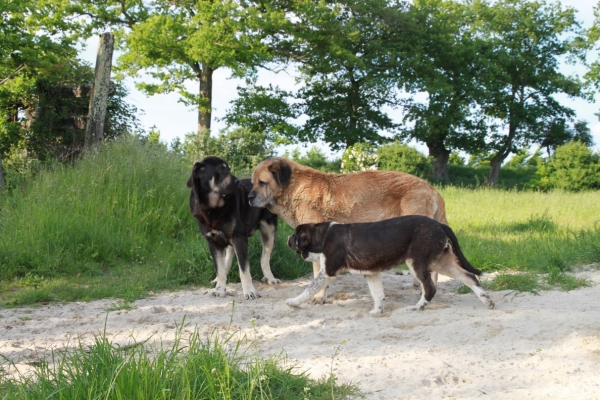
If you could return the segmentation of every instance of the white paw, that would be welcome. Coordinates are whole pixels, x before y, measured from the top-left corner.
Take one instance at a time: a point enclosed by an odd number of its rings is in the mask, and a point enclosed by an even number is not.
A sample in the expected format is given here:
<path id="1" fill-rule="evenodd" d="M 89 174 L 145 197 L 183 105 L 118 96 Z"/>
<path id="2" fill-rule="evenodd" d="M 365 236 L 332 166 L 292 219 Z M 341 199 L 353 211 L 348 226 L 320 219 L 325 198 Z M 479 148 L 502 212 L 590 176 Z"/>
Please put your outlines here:
<path id="1" fill-rule="evenodd" d="M 226 292 L 225 287 L 215 287 L 215 288 L 212 293 L 212 296 L 215 297 L 221 297 L 221 298 L 226 296 Z"/>
<path id="2" fill-rule="evenodd" d="M 369 310 L 369 314 L 374 315 L 383 314 L 383 309 L 381 308 L 376 308 L 374 309 L 370 311 Z"/>
<path id="3" fill-rule="evenodd" d="M 247 291 L 249 292 L 244 292 L 244 298 L 247 300 L 252 300 L 257 299 L 261 297 L 259 293 L 255 291 Z"/>
<path id="4" fill-rule="evenodd" d="M 281 280 L 274 278 L 275 277 L 271 278 L 263 277 L 261 281 L 264 283 L 271 284 L 280 284 L 281 282 Z"/>
<path id="5" fill-rule="evenodd" d="M 301 303 L 295 298 L 289 298 L 291 299 L 287 299 L 286 302 L 287 305 L 293 307 L 299 307 Z"/>
<path id="6" fill-rule="evenodd" d="M 217 279 L 216 278 L 214 279 L 210 282 L 211 286 L 216 286 L 217 282 Z"/>
<path id="7" fill-rule="evenodd" d="M 311 302 L 316 305 L 322 305 L 325 303 L 326 297 L 326 296 L 315 295 L 312 299 Z"/>

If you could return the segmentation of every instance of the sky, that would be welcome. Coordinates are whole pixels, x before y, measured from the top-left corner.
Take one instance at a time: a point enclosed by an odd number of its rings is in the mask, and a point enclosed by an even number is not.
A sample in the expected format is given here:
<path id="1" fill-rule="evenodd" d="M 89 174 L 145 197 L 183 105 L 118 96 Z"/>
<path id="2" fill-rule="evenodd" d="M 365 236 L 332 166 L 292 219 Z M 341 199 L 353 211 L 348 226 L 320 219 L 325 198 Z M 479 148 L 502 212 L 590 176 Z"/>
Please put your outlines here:
<path id="1" fill-rule="evenodd" d="M 177 137 L 183 139 L 186 133 L 195 132 L 197 125 L 197 111 L 178 102 L 179 95 L 175 93 L 161 95 L 147 96 L 135 88 L 133 79 L 127 78 L 125 83 L 130 92 L 126 100 L 144 112 L 139 117 L 142 124 L 148 131 L 153 126 L 160 131 L 160 137 L 163 142 L 169 143 Z M 237 86 L 243 82 L 238 79 L 232 79 L 226 69 L 220 68 L 215 71 L 213 77 L 213 109 L 212 132 L 218 132 L 225 127 L 223 123 L 219 121 L 225 114 L 237 92 Z M 563 104 L 570 107 L 576 111 L 576 119 L 587 121 L 593 135 L 596 151 L 600 150 L 600 122 L 596 114 L 600 109 L 600 103 L 590 103 L 581 99 L 570 99 L 564 96 L 559 98 Z M 572 7 L 578 11 L 578 19 L 584 28 L 588 28 L 592 25 L 594 17 L 593 8 L 600 0 L 562 0 L 562 5 Z M 292 76 L 283 72 L 276 74 L 261 71 L 259 83 L 278 85 L 284 88 L 293 87 L 294 81 Z M 80 53 L 80 57 L 94 66 L 99 38 L 95 37 L 88 40 L 86 46 Z M 585 72 L 583 67 L 574 68 L 566 65 L 564 71 L 569 74 L 574 73 L 581 75 Z M 326 146 L 321 143 L 319 145 L 329 157 L 339 157 L 340 153 L 332 153 Z M 395 120 L 401 120 L 401 110 L 392 110 L 389 115 Z M 427 149 L 422 143 L 410 143 L 422 152 L 427 154 Z M 190 81 L 190 90 L 197 88 L 197 83 Z M 279 149 L 280 155 L 284 149 Z"/>

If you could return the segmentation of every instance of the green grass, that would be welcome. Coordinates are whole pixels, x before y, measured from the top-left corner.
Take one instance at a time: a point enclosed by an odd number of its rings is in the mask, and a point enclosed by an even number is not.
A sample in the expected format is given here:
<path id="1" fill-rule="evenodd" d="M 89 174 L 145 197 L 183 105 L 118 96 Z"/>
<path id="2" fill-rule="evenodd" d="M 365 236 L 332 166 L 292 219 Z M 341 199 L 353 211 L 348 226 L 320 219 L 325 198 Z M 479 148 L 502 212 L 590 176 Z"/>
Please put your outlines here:
<path id="1" fill-rule="evenodd" d="M 188 207 L 189 189 L 185 186 L 191 168 L 179 155 L 166 151 L 164 147 L 129 137 L 103 145 L 99 152 L 88 156 L 73 165 L 50 167 L 40 174 L 22 191 L 0 194 L 0 307 L 63 301 L 87 301 L 102 298 L 121 298 L 125 303 L 166 290 L 175 290 L 198 285 L 207 286 L 214 277 L 213 263 Z M 529 274 L 548 274 L 547 286 L 557 286 L 566 290 L 584 283 L 567 274 L 573 266 L 600 263 L 600 192 L 573 193 L 560 191 L 542 192 L 480 188 L 474 189 L 445 186 L 439 188 L 445 200 L 448 219 L 457 236 L 465 254 L 474 266 L 486 272 L 520 271 Z M 293 231 L 281 220 L 272 260 L 272 270 L 276 277 L 287 280 L 307 274 L 312 268 L 287 247 L 286 238 Z M 255 279 L 261 279 L 259 234 L 249 240 L 251 271 Z M 228 281 L 239 282 L 238 269 L 235 260 Z"/>
<path id="2" fill-rule="evenodd" d="M 163 344 L 151 346 L 147 343 L 136 343 L 120 347 L 111 343 L 104 334 L 95 337 L 93 344 L 88 346 L 80 342 L 73 348 L 68 348 L 52 352 L 50 359 L 37 364 L 32 375 L 0 377 L 0 398 L 13 400 L 46 399 L 126 399 L 130 400 L 163 399 L 299 399 L 342 399 L 362 397 L 356 386 L 348 384 L 337 384 L 334 374 L 319 380 L 310 379 L 305 372 L 290 364 L 283 355 L 264 358 L 258 356 L 253 343 L 238 333 L 220 334 L 216 331 L 204 341 L 196 330 L 183 340 L 181 324 L 173 344 L 167 346 Z"/>
<path id="3" fill-rule="evenodd" d="M 451 187 L 440 189 L 446 203 L 448 221 L 459 239 L 461 247 L 469 260 L 475 267 L 487 272 L 511 270 L 540 273 L 548 273 L 554 269 L 565 272 L 578 265 L 596 263 L 600 262 L 600 204 L 597 200 L 600 196 L 598 192 L 573 193 L 557 191 L 547 193 L 510 190 L 484 189 L 470 190 Z"/>

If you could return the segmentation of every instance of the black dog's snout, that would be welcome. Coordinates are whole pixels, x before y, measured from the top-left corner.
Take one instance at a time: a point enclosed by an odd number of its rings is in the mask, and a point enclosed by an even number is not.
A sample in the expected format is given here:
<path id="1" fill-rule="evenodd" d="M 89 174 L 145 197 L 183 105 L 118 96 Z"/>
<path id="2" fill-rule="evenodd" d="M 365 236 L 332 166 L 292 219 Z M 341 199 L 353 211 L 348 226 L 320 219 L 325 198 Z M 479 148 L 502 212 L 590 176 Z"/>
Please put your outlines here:
<path id="1" fill-rule="evenodd" d="M 256 197 L 256 193 L 252 191 L 248 194 L 248 199 L 252 200 L 253 199 Z"/>

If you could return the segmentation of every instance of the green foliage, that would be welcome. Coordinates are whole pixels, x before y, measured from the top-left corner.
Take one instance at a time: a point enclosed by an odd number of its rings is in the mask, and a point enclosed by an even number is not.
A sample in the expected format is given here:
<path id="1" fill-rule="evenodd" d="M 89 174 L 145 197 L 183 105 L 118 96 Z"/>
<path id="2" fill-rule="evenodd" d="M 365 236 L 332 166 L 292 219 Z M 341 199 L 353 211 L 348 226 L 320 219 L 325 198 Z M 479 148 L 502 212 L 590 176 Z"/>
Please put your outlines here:
<path id="1" fill-rule="evenodd" d="M 291 156 L 294 161 L 320 171 L 330 173 L 339 173 L 341 169 L 341 160 L 328 161 L 325 154 L 322 149 L 316 146 L 313 146 L 302 156 L 298 147 L 294 149 Z"/>
<path id="2" fill-rule="evenodd" d="M 93 275 L 119 260 L 135 263 L 145 263 L 160 253 L 164 256 L 170 253 L 184 227 L 192 228 L 186 201 L 188 192 L 185 183 L 186 168 L 177 156 L 166 154 L 161 147 L 143 143 L 134 136 L 126 139 L 104 144 L 103 149 L 86 157 L 72 166 L 56 165 L 39 175 L 24 190 L 7 195 L 0 213 L 0 266 L 0 279 L 10 279 L 30 273 L 45 277 L 82 274 Z"/>
<path id="3" fill-rule="evenodd" d="M 130 301 L 147 295 L 149 291 L 172 290 L 191 284 L 208 286 L 214 275 L 214 265 L 196 222 L 189 212 L 189 190 L 185 185 L 192 167 L 181 155 L 167 150 L 165 145 L 144 138 L 128 136 L 109 143 L 104 143 L 100 150 L 69 166 L 59 165 L 45 169 L 17 191 L 0 194 L 0 305 L 18 305 L 41 301 L 84 301 L 108 297 L 122 298 Z M 280 279 L 294 279 L 307 273 L 311 267 L 286 246 L 286 238 L 293 232 L 281 221 L 271 265 L 274 273 Z M 254 279 L 261 279 L 260 259 L 261 249 L 259 234 L 250 239 L 250 260 Z M 239 275 L 234 263 L 228 282 L 239 281 Z M 35 280 L 36 285 L 26 284 Z"/>
<path id="4" fill-rule="evenodd" d="M 191 166 L 194 162 L 202 159 L 208 155 L 216 155 L 226 160 L 230 165 L 233 172 L 241 177 L 247 177 L 258 163 L 266 158 L 273 156 L 273 143 L 267 140 L 267 135 L 263 132 L 255 132 L 245 128 L 237 128 L 228 132 L 222 132 L 218 137 L 211 137 L 208 131 L 187 134 L 182 147 L 186 159 Z"/>
<path id="5" fill-rule="evenodd" d="M 417 150 L 405 144 L 396 141 L 392 143 L 379 146 L 376 151 L 378 160 L 378 170 L 400 171 L 424 178 L 431 174 L 431 166 L 426 157 Z"/>
<path id="6" fill-rule="evenodd" d="M 591 190 L 600 189 L 600 155 L 591 151 L 585 144 L 575 141 L 558 147 L 553 155 L 549 159 L 547 165 L 540 171 L 541 179 L 541 186 L 556 188 L 572 191 Z"/>
<path id="7" fill-rule="evenodd" d="M 345 173 L 377 169 L 378 158 L 376 146 L 366 143 L 361 143 L 359 142 L 347 148 L 342 155 L 341 164 L 341 171 Z"/>
<path id="8" fill-rule="evenodd" d="M 291 121 L 298 117 L 298 112 L 290 103 L 291 93 L 272 86 L 266 87 L 252 85 L 248 88 L 238 87 L 238 97 L 232 101 L 232 107 L 227 111 L 224 120 L 229 126 L 244 127 L 256 132 L 266 132 L 273 142 L 283 144 L 294 140 L 298 134 L 298 127 Z"/>
<path id="9" fill-rule="evenodd" d="M 300 141 L 315 142 L 318 138 L 329 144 L 333 150 L 342 150 L 358 142 L 379 143 L 383 140 L 382 131 L 391 132 L 397 130 L 397 123 L 390 117 L 387 109 L 399 107 L 400 102 L 395 88 L 399 86 L 402 77 L 399 73 L 410 42 L 405 14 L 409 4 L 402 1 L 370 0 L 346 0 L 333 3 L 304 1 L 290 4 L 293 10 L 285 10 L 291 16 L 288 31 L 293 37 L 291 45 L 281 47 L 282 53 L 294 61 L 298 61 L 299 87 L 295 94 L 297 106 L 306 118 L 298 133 Z"/>
<path id="10" fill-rule="evenodd" d="M 1 379 L 0 384 L 0 397 L 18 400 L 48 398 L 73 399 L 82 398 L 111 398 L 135 400 L 158 399 L 263 399 L 344 399 L 360 395 L 358 388 L 350 384 L 333 385 L 334 375 L 327 379 L 313 380 L 281 356 L 261 357 L 249 351 L 255 346 L 238 333 L 222 334 L 216 331 L 204 340 L 197 330 L 184 339 L 181 324 L 171 347 L 151 346 L 143 341 L 127 346 L 121 346 L 111 343 L 105 334 L 95 336 L 92 346 L 86 346 L 80 342 L 78 347 L 62 349 L 52 353 L 52 360 L 41 362 L 32 375 Z"/>
<path id="11" fill-rule="evenodd" d="M 484 148 L 487 130 L 484 122 L 485 116 L 477 106 L 484 103 L 484 86 L 478 81 L 490 60 L 483 55 L 488 44 L 476 30 L 474 22 L 477 18 L 473 4 L 459 1 L 420 0 L 415 1 L 410 13 L 411 21 L 415 26 L 415 31 L 410 39 L 415 48 L 408 65 L 408 88 L 413 92 L 428 92 L 425 102 L 412 97 L 405 101 L 406 113 L 404 120 L 414 124 L 406 124 L 402 133 L 402 137 L 410 137 L 427 144 L 430 155 L 433 159 L 433 178 L 437 180 L 446 180 L 445 172 L 448 154 L 454 150 L 464 150 L 470 153 Z"/>
<path id="12" fill-rule="evenodd" d="M 464 166 L 466 163 L 464 158 L 460 156 L 461 155 L 457 152 L 452 152 L 449 157 L 448 162 L 449 165 L 453 165 Z"/>
<path id="13" fill-rule="evenodd" d="M 487 148 L 493 151 L 494 156 L 490 162 L 492 167 L 488 180 L 489 185 L 496 185 L 500 166 L 510 154 L 534 142 L 543 141 L 544 129 L 548 128 L 548 121 L 555 121 L 560 118 L 571 119 L 576 112 L 557 101 L 556 94 L 563 93 L 572 97 L 585 97 L 582 84 L 577 77 L 563 74 L 560 67 L 561 61 L 566 58 L 572 60 L 583 55 L 583 48 L 577 45 L 582 39 L 574 9 L 562 6 L 560 2 L 551 3 L 525 0 L 501 0 L 496 2 L 477 1 L 474 8 L 478 19 L 476 26 L 479 34 L 486 42 L 486 50 L 480 55 L 489 60 L 488 67 L 477 79 L 485 87 L 487 99 L 481 104 L 487 116 L 504 122 L 505 127 L 500 128 L 495 121 L 489 127 L 490 132 L 487 137 Z"/>

